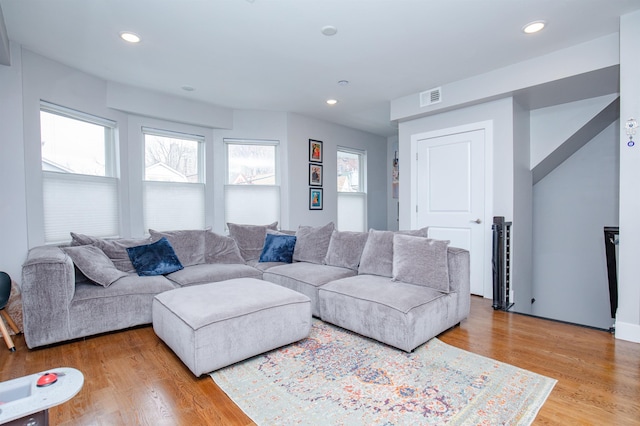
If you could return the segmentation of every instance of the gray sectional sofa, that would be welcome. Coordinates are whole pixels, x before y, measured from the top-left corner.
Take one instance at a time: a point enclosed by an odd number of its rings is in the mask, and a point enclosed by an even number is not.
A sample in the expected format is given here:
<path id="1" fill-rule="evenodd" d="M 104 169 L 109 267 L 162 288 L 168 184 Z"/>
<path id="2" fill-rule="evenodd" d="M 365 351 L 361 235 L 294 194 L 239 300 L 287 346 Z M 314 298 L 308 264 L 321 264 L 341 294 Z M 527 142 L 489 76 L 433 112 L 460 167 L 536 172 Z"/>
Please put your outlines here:
<path id="1" fill-rule="evenodd" d="M 25 338 L 28 347 L 33 348 L 152 322 L 152 301 L 157 294 L 176 288 L 237 278 L 259 278 L 297 291 L 311 298 L 312 314 L 326 321 L 404 350 L 409 351 L 468 317 L 470 302 L 469 275 L 469 252 L 448 246 L 448 242 L 426 239 L 426 229 L 402 232 L 372 230 L 360 233 L 336 231 L 333 223 L 318 227 L 301 226 L 297 231 L 281 232 L 275 223 L 263 226 L 229 224 L 229 237 L 206 230 L 150 231 L 150 237 L 143 239 L 102 239 L 74 233 L 69 246 L 42 246 L 31 249 L 24 264 L 21 287 Z M 168 244 L 174 256 L 154 271 L 141 270 L 141 257 L 129 256 L 140 248 L 165 249 Z"/>

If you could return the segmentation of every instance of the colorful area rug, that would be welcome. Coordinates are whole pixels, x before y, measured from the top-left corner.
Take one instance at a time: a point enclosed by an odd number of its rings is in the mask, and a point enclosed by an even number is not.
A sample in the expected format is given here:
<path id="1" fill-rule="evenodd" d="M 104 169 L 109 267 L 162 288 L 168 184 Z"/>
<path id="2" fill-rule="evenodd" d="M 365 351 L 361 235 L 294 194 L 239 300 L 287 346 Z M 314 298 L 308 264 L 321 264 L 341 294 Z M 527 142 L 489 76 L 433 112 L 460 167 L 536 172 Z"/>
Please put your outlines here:
<path id="1" fill-rule="evenodd" d="M 406 353 L 315 319 L 310 336 L 301 341 L 211 373 L 216 384 L 258 425 L 506 425 L 530 425 L 555 384 L 556 380 L 450 346 L 434 338 L 411 353 Z"/>

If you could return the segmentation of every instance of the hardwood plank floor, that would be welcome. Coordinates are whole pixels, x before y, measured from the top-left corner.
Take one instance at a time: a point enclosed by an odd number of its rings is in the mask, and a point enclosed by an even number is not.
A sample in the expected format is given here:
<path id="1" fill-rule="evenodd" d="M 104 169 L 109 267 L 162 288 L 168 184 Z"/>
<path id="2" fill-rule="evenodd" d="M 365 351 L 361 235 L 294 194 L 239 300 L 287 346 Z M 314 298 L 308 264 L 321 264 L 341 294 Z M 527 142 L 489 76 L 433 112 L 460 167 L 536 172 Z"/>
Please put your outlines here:
<path id="1" fill-rule="evenodd" d="M 206 375 L 197 379 L 154 333 L 151 327 L 141 327 L 41 349 L 28 350 L 21 335 L 14 339 L 17 351 L 12 353 L 0 347 L 0 382 L 62 366 L 78 368 L 85 376 L 85 385 L 79 394 L 68 402 L 50 410 L 50 424 L 59 425 L 253 425 L 251 421 Z M 472 296 L 471 317 L 459 326 L 439 335 L 440 340 L 457 347 L 557 379 L 557 384 L 535 420 L 535 425 L 640 425 L 640 344 L 617 340 L 606 332 L 493 310 L 489 300 Z"/>

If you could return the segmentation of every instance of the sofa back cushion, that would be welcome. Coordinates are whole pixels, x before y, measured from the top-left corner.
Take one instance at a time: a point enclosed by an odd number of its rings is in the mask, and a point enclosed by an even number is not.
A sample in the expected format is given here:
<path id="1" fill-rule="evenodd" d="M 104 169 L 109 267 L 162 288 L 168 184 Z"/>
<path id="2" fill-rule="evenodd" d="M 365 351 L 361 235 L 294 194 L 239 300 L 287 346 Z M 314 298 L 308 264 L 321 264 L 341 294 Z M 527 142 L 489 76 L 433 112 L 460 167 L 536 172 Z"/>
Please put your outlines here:
<path id="1" fill-rule="evenodd" d="M 75 246 L 63 247 L 62 249 L 71 259 L 78 270 L 93 282 L 108 288 L 112 283 L 128 274 L 117 269 L 112 262 L 101 249 L 92 245 Z"/>
<path id="2" fill-rule="evenodd" d="M 122 271 L 130 273 L 136 272 L 134 267 L 130 260 L 126 248 L 147 244 L 151 241 L 150 238 L 128 238 L 106 239 L 80 234 L 72 233 L 71 234 L 72 239 L 71 246 L 84 245 L 93 245 L 101 249 L 113 263 L 116 268 Z"/>
<path id="3" fill-rule="evenodd" d="M 293 261 L 303 261 L 318 264 L 323 264 L 328 250 L 332 234 L 335 228 L 335 224 L 331 222 L 323 226 L 318 227 L 304 226 L 300 226 L 296 232 L 296 242 L 293 257 Z"/>
<path id="4" fill-rule="evenodd" d="M 412 235 L 416 236 L 427 237 L 428 229 L 427 227 L 415 230 L 391 231 L 385 231 L 370 229 L 366 243 L 363 249 L 358 270 L 359 275 L 367 274 L 388 277 L 392 277 L 393 259 L 393 238 L 394 234 Z"/>
<path id="5" fill-rule="evenodd" d="M 176 230 L 160 232 L 149 228 L 152 242 L 158 241 L 164 237 L 169 241 L 178 258 L 183 266 L 190 266 L 205 263 L 205 237 L 207 230 Z"/>
<path id="6" fill-rule="evenodd" d="M 363 250 L 369 234 L 365 232 L 358 232 L 342 231 L 333 230 L 328 248 L 324 261 L 325 264 L 333 266 L 343 267 L 357 271 Z"/>
<path id="7" fill-rule="evenodd" d="M 225 264 L 244 264 L 245 262 L 242 256 L 235 240 L 231 237 L 218 234 L 212 231 L 207 231 L 205 234 L 205 263 L 210 264 L 216 263 Z"/>
<path id="8" fill-rule="evenodd" d="M 229 235 L 236 241 L 243 259 L 246 261 L 259 259 L 262 252 L 266 236 L 267 229 L 277 230 L 278 221 L 267 225 L 247 225 L 243 224 L 227 223 L 229 230 Z"/>
<path id="9" fill-rule="evenodd" d="M 446 293 L 450 292 L 447 251 L 449 244 L 449 240 L 437 240 L 407 235 L 395 234 L 393 238 L 393 259 L 392 280 L 425 286 Z"/>

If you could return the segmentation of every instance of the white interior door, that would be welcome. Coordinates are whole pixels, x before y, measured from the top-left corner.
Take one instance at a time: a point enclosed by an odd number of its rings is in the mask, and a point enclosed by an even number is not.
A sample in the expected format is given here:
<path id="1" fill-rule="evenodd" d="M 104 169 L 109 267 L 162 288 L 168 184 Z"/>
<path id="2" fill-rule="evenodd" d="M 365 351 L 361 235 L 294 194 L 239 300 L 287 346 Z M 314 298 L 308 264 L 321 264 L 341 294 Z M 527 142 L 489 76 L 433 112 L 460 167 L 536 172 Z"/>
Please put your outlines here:
<path id="1" fill-rule="evenodd" d="M 450 240 L 450 245 L 466 249 L 470 251 L 471 293 L 484 296 L 485 264 L 485 228 L 485 166 L 484 153 L 485 131 L 482 129 L 434 137 L 416 138 L 416 191 L 415 195 L 416 205 L 415 212 L 417 227 L 429 226 L 429 238 Z"/>

